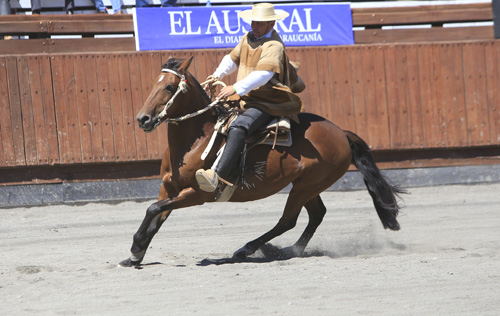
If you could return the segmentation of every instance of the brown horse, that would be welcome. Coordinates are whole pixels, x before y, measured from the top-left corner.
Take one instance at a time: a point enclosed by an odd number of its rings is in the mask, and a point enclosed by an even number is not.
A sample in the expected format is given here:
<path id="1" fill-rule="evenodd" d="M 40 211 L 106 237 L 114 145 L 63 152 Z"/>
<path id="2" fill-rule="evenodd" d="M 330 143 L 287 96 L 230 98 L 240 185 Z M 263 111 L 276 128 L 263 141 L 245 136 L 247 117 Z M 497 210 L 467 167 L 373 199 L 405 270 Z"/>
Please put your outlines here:
<path id="1" fill-rule="evenodd" d="M 326 209 L 319 195 L 344 175 L 352 162 L 360 170 L 384 228 L 395 230 L 400 228 L 396 218 L 399 208 L 395 195 L 402 192 L 387 182 L 375 164 L 366 143 L 355 134 L 341 129 L 326 119 L 310 113 L 300 113 L 299 117 L 300 123 L 292 123 L 292 135 L 293 143 L 291 147 L 277 147 L 272 151 L 271 146 L 259 145 L 249 151 L 246 160 L 246 186 L 239 184 L 229 201 L 234 202 L 251 201 L 264 198 L 277 193 L 291 183 L 293 187 L 290 192 L 281 218 L 273 229 L 236 251 L 233 256 L 234 261 L 243 260 L 269 241 L 294 227 L 301 210 L 305 206 L 309 216 L 309 222 L 300 238 L 288 251 L 297 254 L 302 253 L 325 215 Z M 171 58 L 162 67 L 162 72 L 156 79 L 151 93 L 137 116 L 140 128 L 149 133 L 162 122 L 168 122 L 168 142 L 161 166 L 161 176 L 163 183 L 160 189 L 159 200 L 148 208 L 144 219 L 133 239 L 131 257 L 119 263 L 122 267 L 136 266 L 140 264 L 153 237 L 173 210 L 213 202 L 216 194 L 200 190 L 195 179 L 195 172 L 200 168 L 209 169 L 216 158 L 216 153 L 223 143 L 223 137 L 217 137 L 211 151 L 204 161 L 201 157 L 213 133 L 216 120 L 215 110 L 209 107 L 211 100 L 198 82 L 188 71 L 192 58 L 182 61 Z M 252 166 L 260 166 L 260 172 L 256 173 Z"/>

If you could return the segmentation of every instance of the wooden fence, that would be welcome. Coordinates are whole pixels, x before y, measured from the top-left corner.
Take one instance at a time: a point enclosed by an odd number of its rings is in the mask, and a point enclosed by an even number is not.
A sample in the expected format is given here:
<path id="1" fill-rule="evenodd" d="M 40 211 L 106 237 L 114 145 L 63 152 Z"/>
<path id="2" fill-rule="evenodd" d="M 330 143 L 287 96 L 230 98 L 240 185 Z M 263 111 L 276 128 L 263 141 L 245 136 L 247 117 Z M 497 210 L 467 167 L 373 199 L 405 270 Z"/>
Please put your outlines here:
<path id="1" fill-rule="evenodd" d="M 307 90 L 301 95 L 308 111 L 320 114 L 333 121 L 343 128 L 356 132 L 376 150 L 397 150 L 494 146 L 500 146 L 500 41 L 471 41 L 462 43 L 448 43 L 365 45 L 317 48 L 289 48 L 290 59 L 303 63 L 300 73 L 307 85 Z M 127 162 L 159 159 L 165 147 L 166 130 L 164 125 L 157 132 L 147 135 L 136 126 L 135 115 L 150 91 L 152 78 L 158 74 L 161 65 L 171 55 L 178 57 L 196 56 L 190 72 L 200 79 L 204 79 L 217 65 L 228 50 L 178 51 L 83 54 L 64 54 L 0 57 L 0 167 L 107 162 Z"/>
<path id="2" fill-rule="evenodd" d="M 365 27 L 354 32 L 356 45 L 300 48 L 287 48 L 290 58 L 302 64 L 300 74 L 308 87 L 301 95 L 307 110 L 324 116 L 343 128 L 357 133 L 371 145 L 378 160 L 386 168 L 478 163 L 500 163 L 500 41 L 493 39 L 493 26 L 445 28 L 445 22 L 491 21 L 491 2 L 461 6 L 437 6 L 406 8 L 353 9 L 353 24 Z M 0 35 L 15 32 L 35 37 L 25 40 L 0 41 L 0 183 L 20 183 L 66 179 L 100 179 L 114 172 L 118 178 L 152 176 L 157 174 L 159 160 L 166 146 L 166 128 L 162 124 L 155 133 L 146 134 L 138 128 L 134 117 L 150 92 L 153 79 L 170 55 L 180 58 L 195 56 L 190 71 L 200 80 L 211 74 L 228 50 L 209 50 L 134 52 L 133 38 L 96 38 L 92 36 L 106 32 L 121 34 L 133 31 L 131 16 L 94 15 L 70 16 L 0 17 Z M 381 29 L 387 25 L 401 25 L 411 20 L 416 24 L 432 23 L 432 29 Z M 67 32 L 90 36 L 78 39 L 52 39 L 52 35 Z"/>

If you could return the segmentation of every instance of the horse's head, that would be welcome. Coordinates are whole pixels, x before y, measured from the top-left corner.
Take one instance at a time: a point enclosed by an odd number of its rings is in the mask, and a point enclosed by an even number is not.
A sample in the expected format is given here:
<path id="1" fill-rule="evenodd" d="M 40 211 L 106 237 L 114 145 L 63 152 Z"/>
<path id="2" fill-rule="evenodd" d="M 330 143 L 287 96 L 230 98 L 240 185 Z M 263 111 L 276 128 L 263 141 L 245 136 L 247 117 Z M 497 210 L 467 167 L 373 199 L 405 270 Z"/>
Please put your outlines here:
<path id="1" fill-rule="evenodd" d="M 178 98 L 187 91 L 187 84 L 186 80 L 187 70 L 191 63 L 193 57 L 183 61 L 171 58 L 163 65 L 161 72 L 155 80 L 152 90 L 145 103 L 137 115 L 136 119 L 138 120 L 140 128 L 147 132 L 151 132 L 161 123 L 167 119 L 167 110 L 175 103 L 175 99 Z"/>

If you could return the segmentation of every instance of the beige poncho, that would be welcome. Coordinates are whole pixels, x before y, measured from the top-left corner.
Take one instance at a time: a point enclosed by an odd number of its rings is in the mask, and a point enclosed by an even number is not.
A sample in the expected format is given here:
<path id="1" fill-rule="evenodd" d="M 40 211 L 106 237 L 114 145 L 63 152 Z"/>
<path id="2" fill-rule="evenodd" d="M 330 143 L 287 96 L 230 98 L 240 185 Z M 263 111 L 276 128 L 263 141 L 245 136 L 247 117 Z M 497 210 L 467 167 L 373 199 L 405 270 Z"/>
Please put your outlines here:
<path id="1" fill-rule="evenodd" d="M 275 72 L 277 75 L 266 84 L 256 89 L 251 91 L 247 95 L 240 97 L 246 102 L 245 107 L 254 106 L 273 116 L 287 116 L 296 114 L 302 111 L 302 103 L 299 97 L 292 92 L 290 88 L 297 79 L 297 75 L 295 70 L 290 64 L 285 51 L 285 46 L 277 32 L 273 30 L 271 37 L 253 41 L 249 40 L 249 33 L 242 37 L 241 41 L 232 51 L 230 55 L 232 59 L 239 67 L 237 77 L 237 81 L 244 79 L 249 73 L 255 70 L 262 70 Z"/>

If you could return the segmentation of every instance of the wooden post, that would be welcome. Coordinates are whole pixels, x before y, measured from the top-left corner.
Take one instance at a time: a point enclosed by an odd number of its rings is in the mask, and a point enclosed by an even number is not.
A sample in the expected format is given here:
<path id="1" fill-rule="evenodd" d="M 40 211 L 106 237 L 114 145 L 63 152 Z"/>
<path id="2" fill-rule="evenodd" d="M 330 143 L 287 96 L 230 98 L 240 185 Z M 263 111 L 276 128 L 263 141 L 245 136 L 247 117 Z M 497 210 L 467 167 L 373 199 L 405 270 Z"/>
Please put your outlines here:
<path id="1" fill-rule="evenodd" d="M 494 27 L 494 31 L 495 37 L 496 39 L 500 38 L 500 0 L 492 0 L 493 17 Z"/>

